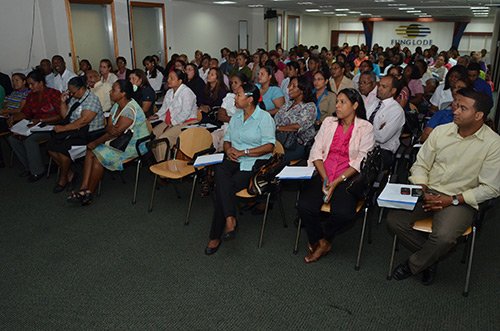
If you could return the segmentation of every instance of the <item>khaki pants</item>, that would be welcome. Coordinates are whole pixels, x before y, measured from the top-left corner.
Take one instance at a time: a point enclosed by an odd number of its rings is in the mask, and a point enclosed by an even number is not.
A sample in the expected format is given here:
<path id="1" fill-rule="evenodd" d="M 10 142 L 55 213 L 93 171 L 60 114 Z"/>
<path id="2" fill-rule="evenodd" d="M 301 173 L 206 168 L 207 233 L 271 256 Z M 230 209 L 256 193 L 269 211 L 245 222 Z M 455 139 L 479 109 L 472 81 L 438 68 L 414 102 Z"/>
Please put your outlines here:
<path id="1" fill-rule="evenodd" d="M 167 138 L 169 142 L 171 148 L 173 147 L 177 140 L 183 128 L 191 124 L 182 124 L 168 127 L 166 123 L 162 122 L 152 129 L 156 137 L 156 139 Z M 157 145 L 153 149 L 153 153 L 157 161 L 165 160 L 168 152 L 167 149 L 167 144 L 163 142 Z"/>
<path id="2" fill-rule="evenodd" d="M 475 209 L 467 205 L 449 206 L 438 212 L 425 212 L 422 208 L 422 203 L 418 202 L 414 211 L 393 210 L 389 213 L 387 223 L 390 232 L 397 235 L 402 244 L 413 253 L 409 258 L 408 263 L 413 274 L 419 273 L 435 263 L 448 252 L 456 244 L 457 240 L 466 230 L 472 223 L 475 212 Z M 429 217 L 433 217 L 432 228 L 432 233 L 428 234 L 423 232 L 414 230 L 412 227 L 415 221 Z"/>

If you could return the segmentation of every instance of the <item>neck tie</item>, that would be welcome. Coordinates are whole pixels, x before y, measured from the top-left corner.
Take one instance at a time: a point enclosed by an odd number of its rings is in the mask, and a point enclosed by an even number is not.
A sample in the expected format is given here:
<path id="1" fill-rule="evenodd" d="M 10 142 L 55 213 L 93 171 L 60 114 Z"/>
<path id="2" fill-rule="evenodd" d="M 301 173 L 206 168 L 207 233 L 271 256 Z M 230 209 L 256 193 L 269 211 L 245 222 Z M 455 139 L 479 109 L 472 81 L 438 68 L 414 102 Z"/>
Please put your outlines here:
<path id="1" fill-rule="evenodd" d="M 372 125 L 373 124 L 375 116 L 376 116 L 376 114 L 380 109 L 382 105 L 382 101 L 380 100 L 377 106 L 370 116 L 369 121 Z"/>

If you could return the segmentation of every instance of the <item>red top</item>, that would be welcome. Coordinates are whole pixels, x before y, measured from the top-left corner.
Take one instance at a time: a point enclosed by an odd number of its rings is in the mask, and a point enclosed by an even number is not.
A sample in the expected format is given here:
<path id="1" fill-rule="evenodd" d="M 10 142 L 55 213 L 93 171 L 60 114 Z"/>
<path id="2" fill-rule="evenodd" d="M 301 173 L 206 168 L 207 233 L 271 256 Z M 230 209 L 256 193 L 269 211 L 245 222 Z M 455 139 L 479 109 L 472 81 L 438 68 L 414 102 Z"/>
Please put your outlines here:
<path id="1" fill-rule="evenodd" d="M 328 178 L 329 182 L 331 182 L 337 178 L 342 175 L 343 172 L 349 168 L 349 142 L 351 138 L 354 126 L 352 123 L 346 132 L 343 131 L 343 126 L 339 124 L 333 137 L 329 152 L 327 158 L 324 163 L 324 165 Z"/>
<path id="2" fill-rule="evenodd" d="M 59 114 L 61 99 L 61 93 L 57 90 L 50 88 L 45 87 L 43 91 L 39 92 L 30 92 L 26 98 L 26 102 L 22 110 L 22 111 L 28 119 L 42 119 L 54 116 Z"/>

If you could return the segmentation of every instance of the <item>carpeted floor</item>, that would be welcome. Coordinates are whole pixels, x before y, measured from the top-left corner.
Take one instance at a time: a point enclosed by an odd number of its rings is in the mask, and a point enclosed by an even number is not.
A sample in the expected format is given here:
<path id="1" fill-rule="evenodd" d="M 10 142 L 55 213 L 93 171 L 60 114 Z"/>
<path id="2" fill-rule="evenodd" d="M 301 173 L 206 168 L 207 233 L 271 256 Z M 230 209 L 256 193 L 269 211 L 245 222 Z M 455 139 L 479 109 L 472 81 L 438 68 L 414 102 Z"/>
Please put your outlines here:
<path id="1" fill-rule="evenodd" d="M 211 199 L 196 197 L 190 225 L 183 226 L 190 186 L 189 180 L 178 186 L 183 197 L 178 201 L 172 187 L 163 187 L 158 191 L 153 212 L 146 212 L 153 178 L 146 171 L 142 173 L 137 205 L 131 205 L 134 172 L 132 168 L 125 172 L 126 184 L 106 173 L 101 196 L 89 207 L 70 206 L 65 201 L 65 193 L 52 194 L 55 175 L 31 185 L 17 176 L 19 168 L 0 169 L 0 328 L 6 330 L 48 330 L 85 329 L 138 330 L 149 329 L 190 330 L 240 329 L 249 330 L 350 329 L 371 330 L 497 330 L 500 326 L 500 252 L 498 245 L 500 226 L 500 208 L 498 204 L 487 216 L 487 222 L 477 243 L 469 298 L 461 296 L 466 267 L 460 261 L 463 245 L 449 258 L 440 264 L 436 283 L 429 287 L 421 286 L 418 277 L 399 282 L 386 280 L 391 241 L 384 224 L 373 227 L 373 244 L 365 246 L 360 272 L 353 269 L 361 222 L 334 242 L 332 253 L 313 265 L 303 264 L 306 235 L 302 234 L 299 255 L 292 254 L 295 229 L 293 225 L 295 192 L 284 192 L 284 198 L 289 227 L 283 228 L 277 208 L 271 211 L 263 248 L 256 248 L 261 217 L 247 214 L 240 217 L 238 239 L 224 244 L 213 257 L 202 254 L 207 240 L 213 206 Z M 398 254 L 399 262 L 409 254 L 403 249 Z"/>

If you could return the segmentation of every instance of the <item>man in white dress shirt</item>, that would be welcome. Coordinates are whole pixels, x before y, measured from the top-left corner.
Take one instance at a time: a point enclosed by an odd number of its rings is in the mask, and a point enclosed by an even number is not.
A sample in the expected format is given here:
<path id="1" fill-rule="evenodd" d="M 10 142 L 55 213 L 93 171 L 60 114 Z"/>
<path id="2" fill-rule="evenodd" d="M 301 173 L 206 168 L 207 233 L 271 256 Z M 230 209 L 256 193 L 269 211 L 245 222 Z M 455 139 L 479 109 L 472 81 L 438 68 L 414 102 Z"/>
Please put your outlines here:
<path id="1" fill-rule="evenodd" d="M 382 148 L 384 161 L 385 166 L 391 166 L 393 155 L 400 146 L 400 142 L 399 138 L 403 127 L 405 123 L 405 116 L 404 111 L 398 102 L 393 98 L 396 94 L 398 81 L 394 77 L 389 75 L 384 77 L 380 80 L 377 92 L 378 101 L 366 107 L 367 111 L 367 119 L 373 124 L 374 130 L 374 136 L 376 144 Z"/>
<path id="2" fill-rule="evenodd" d="M 67 84 L 71 78 L 76 77 L 75 73 L 67 69 L 65 62 L 62 56 L 58 55 L 54 55 L 52 58 L 52 67 L 55 71 L 54 84 L 54 88 L 60 91 L 60 92 L 64 92 L 68 89 Z"/>
<path id="3" fill-rule="evenodd" d="M 358 90 L 362 96 L 366 109 L 369 109 L 373 104 L 377 104 L 379 100 L 377 98 L 377 78 L 376 74 L 372 71 L 367 71 L 360 74 L 358 85 Z"/>

